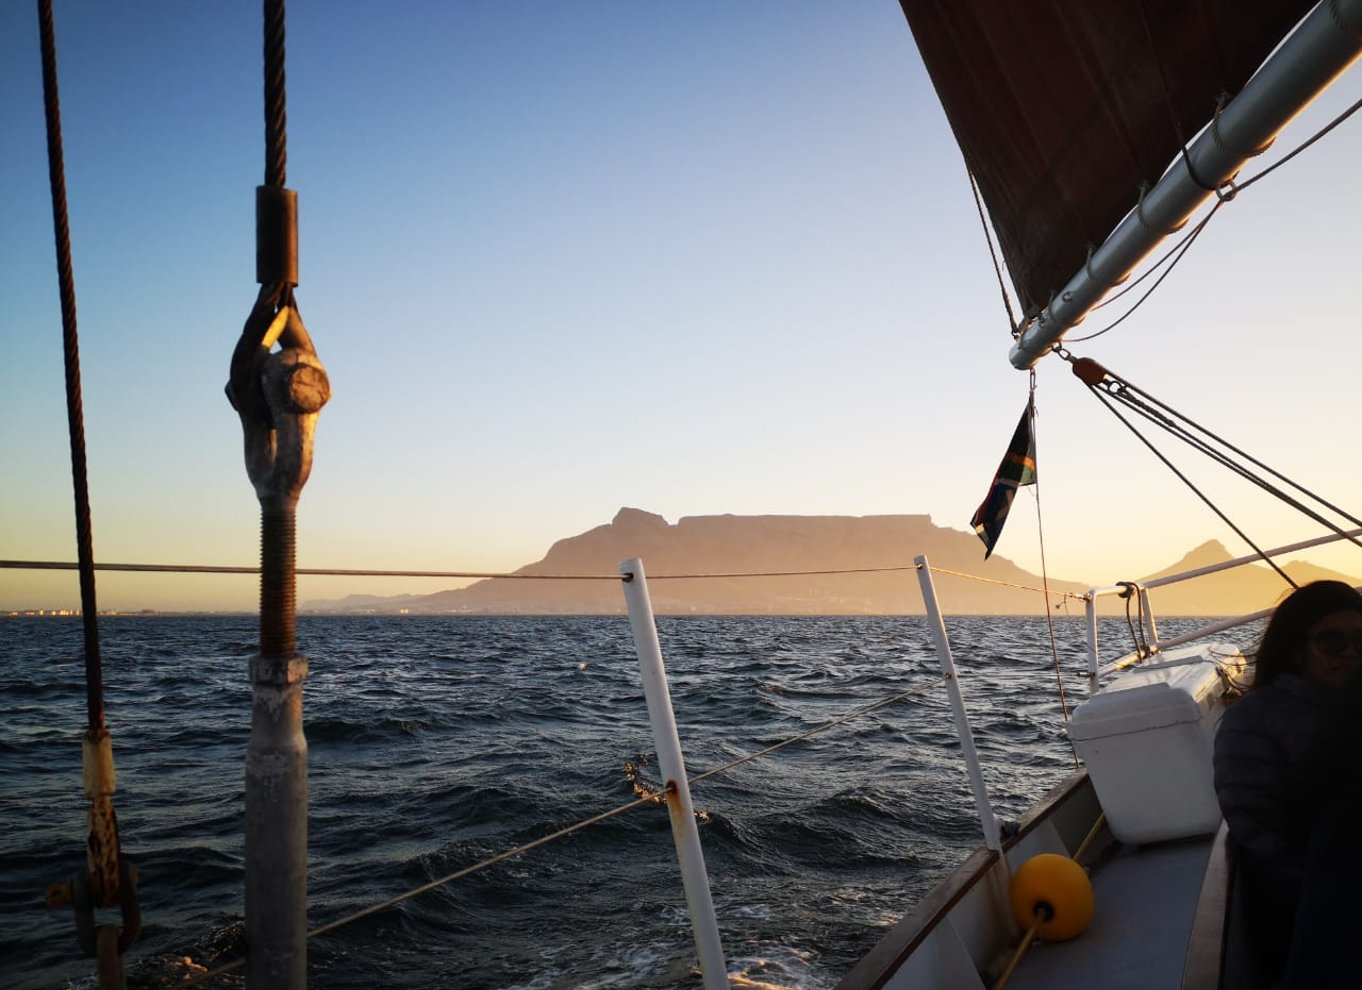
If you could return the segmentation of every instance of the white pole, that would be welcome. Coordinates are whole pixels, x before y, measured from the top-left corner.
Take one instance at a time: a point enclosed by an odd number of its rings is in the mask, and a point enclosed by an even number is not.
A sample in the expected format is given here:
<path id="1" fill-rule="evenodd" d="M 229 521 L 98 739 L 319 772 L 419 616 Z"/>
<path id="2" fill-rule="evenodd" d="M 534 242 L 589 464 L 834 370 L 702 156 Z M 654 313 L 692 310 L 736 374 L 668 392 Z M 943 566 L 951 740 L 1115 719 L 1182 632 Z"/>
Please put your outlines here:
<path id="1" fill-rule="evenodd" d="M 667 790 L 667 805 L 702 972 L 703 986 L 708 990 L 728 990 L 729 983 L 682 754 L 642 561 L 635 558 L 619 564 L 636 651 L 639 657 L 646 700 L 663 782 Z"/>
<path id="2" fill-rule="evenodd" d="M 1157 653 L 1160 649 L 1156 624 L 1153 612 L 1149 602 L 1148 592 L 1146 588 L 1138 585 L 1138 592 L 1146 638 L 1151 654 Z"/>
<path id="3" fill-rule="evenodd" d="M 943 620 L 935 592 L 929 565 L 925 556 L 917 556 L 915 560 L 928 620 L 950 700 L 971 786 L 980 818 L 986 845 L 992 850 L 1001 851 L 1002 847 L 999 829 L 991 807 L 963 700 Z"/>
<path id="4" fill-rule="evenodd" d="M 1087 664 L 1090 690 L 1095 690 L 1099 671 L 1100 662 L 1097 607 L 1098 591 L 1094 589 L 1089 592 L 1085 608 L 1088 639 L 1088 653 Z"/>

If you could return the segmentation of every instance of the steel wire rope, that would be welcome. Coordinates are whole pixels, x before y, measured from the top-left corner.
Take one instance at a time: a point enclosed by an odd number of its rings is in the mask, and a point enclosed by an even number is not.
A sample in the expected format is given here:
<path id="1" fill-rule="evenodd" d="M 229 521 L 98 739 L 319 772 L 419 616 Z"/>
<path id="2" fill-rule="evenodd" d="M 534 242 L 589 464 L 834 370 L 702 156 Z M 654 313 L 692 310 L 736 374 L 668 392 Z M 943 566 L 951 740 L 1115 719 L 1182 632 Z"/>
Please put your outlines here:
<path id="1" fill-rule="evenodd" d="M 82 743 L 83 790 L 89 802 L 86 869 L 69 884 L 49 885 L 46 899 L 50 908 L 70 904 L 75 908 L 77 940 L 83 952 L 96 958 L 101 986 L 123 984 L 122 957 L 140 935 L 141 921 L 134 871 L 123 855 L 113 797 L 116 781 L 112 742 L 106 727 L 91 515 L 80 367 L 76 291 L 64 165 L 64 154 L 52 0 L 37 0 L 50 194 L 61 313 L 66 398 L 81 605 L 87 724 Z M 84 926 L 92 922 L 93 908 L 120 906 L 122 926 L 101 925 L 82 935 Z"/>
<path id="2" fill-rule="evenodd" d="M 1262 549 L 1182 472 L 1147 438 L 1115 408 L 1107 392 L 1095 386 L 1089 386 L 1090 391 L 1143 443 L 1196 495 L 1224 522 L 1279 574 L 1284 580 L 1294 588 L 1298 587 L 1295 581 L 1273 560 L 1265 555 Z"/>
<path id="3" fill-rule="evenodd" d="M 660 797 L 670 792 L 669 784 L 658 792 L 650 792 L 634 800 L 463 868 L 395 896 L 311 929 L 306 933 L 309 939 L 328 933 L 372 915 L 414 897 L 486 869 L 505 861 L 632 810 L 657 803 Z M 693 784 L 717 775 L 865 715 L 946 683 L 943 677 L 931 680 L 900 693 L 854 710 L 781 742 L 735 759 L 697 775 L 688 777 L 688 783 Z M 189 986 L 230 973 L 244 966 L 247 960 L 244 956 L 227 964 L 184 979 L 176 985 Z"/>
<path id="4" fill-rule="evenodd" d="M 1217 450 L 1210 441 L 1195 435 L 1185 426 L 1144 403 L 1140 395 L 1128 394 L 1140 390 L 1124 387 L 1113 390 L 1098 386 L 1101 391 L 1200 452 L 1340 537 L 1362 548 L 1362 542 L 1321 514 L 1275 485 L 1256 475 L 1242 464 L 1237 463 L 1221 450 Z M 1362 523 L 1348 513 L 1239 450 L 1232 445 L 1170 409 L 1169 412 L 1205 433 L 1215 442 L 1224 445 L 1350 521 L 1358 525 Z"/>
<path id="5" fill-rule="evenodd" d="M 105 718 L 102 687 L 102 662 L 98 635 L 91 510 L 89 493 L 79 353 L 76 296 L 64 168 L 64 156 L 56 58 L 52 0 L 38 0 L 49 176 L 63 335 L 67 412 L 77 540 L 80 597 L 82 603 L 88 730 L 93 736 L 105 731 Z"/>
<path id="6" fill-rule="evenodd" d="M 1362 527 L 1362 520 L 1273 468 L 1141 388 L 1108 371 L 1107 376 L 1120 385 L 1119 398 L 1130 408 L 1135 409 L 1150 419 L 1180 436 L 1185 436 L 1189 444 L 1198 445 L 1206 442 L 1192 436 L 1188 427 L 1203 434 L 1212 442 L 1222 446 L 1254 466 L 1264 471 L 1358 527 Z M 1223 462 L 1244 477 L 1259 483 L 1273 494 L 1294 507 L 1300 506 L 1275 487 L 1261 482 L 1240 465 L 1236 465 L 1217 450 L 1213 456 L 1224 458 Z M 1359 541 L 1321 518 L 1311 516 L 1341 536 L 1360 546 Z M 1146 403 L 1155 408 L 1146 411 Z M 1187 424 L 1182 426 L 1174 420 Z M 1309 515 L 1309 510 L 1300 509 Z"/>

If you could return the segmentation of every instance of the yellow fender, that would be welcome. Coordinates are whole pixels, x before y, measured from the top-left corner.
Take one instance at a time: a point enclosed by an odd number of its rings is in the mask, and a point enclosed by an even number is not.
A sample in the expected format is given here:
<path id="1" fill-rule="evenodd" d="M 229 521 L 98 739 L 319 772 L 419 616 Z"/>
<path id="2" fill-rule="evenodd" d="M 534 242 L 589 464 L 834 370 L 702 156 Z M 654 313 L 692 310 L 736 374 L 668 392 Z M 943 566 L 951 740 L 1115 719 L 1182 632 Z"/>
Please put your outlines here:
<path id="1" fill-rule="evenodd" d="M 1047 853 L 1037 855 L 1026 861 L 1014 874 L 1010 886 L 1010 900 L 1017 922 L 1028 931 L 1035 925 L 1035 934 L 1045 941 L 1064 941 L 1075 937 L 1083 932 L 1091 921 L 1095 908 L 1092 886 L 1086 871 L 1074 860 L 1060 854 Z"/>

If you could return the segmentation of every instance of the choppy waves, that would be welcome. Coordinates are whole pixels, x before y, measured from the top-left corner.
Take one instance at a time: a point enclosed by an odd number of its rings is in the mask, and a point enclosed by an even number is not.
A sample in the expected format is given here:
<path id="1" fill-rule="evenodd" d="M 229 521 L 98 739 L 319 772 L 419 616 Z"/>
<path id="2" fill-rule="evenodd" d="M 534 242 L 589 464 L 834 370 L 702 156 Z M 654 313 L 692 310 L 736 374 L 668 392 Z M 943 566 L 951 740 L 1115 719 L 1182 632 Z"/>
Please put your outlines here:
<path id="1" fill-rule="evenodd" d="M 640 789 L 659 786 L 637 664 L 624 618 L 303 618 L 299 647 L 311 660 L 304 704 L 310 763 L 310 917 L 320 925 L 632 800 Z M 980 838 L 945 695 L 933 690 L 697 784 L 693 793 L 730 971 L 752 987 L 819 988 L 828 986 Z M 320 988 L 657 988 L 693 985 L 693 949 L 665 811 L 646 806 L 380 912 L 312 942 L 311 985 Z M 145 932 L 128 959 L 130 987 L 166 986 L 194 966 L 218 964 L 241 953 L 243 759 L 251 709 L 245 666 L 255 646 L 250 618 L 122 617 L 102 621 L 107 708 L 119 769 L 118 811 L 125 850 L 140 869 Z M 673 703 L 691 775 L 762 749 L 936 676 L 936 662 L 921 618 L 696 618 L 659 620 Z M 70 914 L 43 909 L 42 890 L 82 867 L 85 837 L 79 739 L 85 716 L 79 623 L 61 620 L 0 620 L 0 852 L 7 866 L 0 890 L 0 984 L 22 990 L 92 985 L 90 963 L 77 957 Z M 1013 818 L 1071 769 L 1044 620 L 970 618 L 948 622 L 987 780 L 999 814 Z M 1075 684 L 1082 664 L 1077 623 L 1063 623 L 1059 654 Z"/>

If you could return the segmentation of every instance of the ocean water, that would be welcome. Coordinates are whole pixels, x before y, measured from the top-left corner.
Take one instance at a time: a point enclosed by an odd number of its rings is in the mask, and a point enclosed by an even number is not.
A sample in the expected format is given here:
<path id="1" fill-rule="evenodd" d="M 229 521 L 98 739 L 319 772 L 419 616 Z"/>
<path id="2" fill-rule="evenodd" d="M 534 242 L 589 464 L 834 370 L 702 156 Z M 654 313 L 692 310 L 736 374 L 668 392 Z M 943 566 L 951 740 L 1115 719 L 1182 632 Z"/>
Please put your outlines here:
<path id="1" fill-rule="evenodd" d="M 310 769 L 309 921 L 320 925 L 632 800 L 635 785 L 659 785 L 636 655 L 624 617 L 302 617 L 298 649 L 311 660 L 304 705 Z M 830 988 L 913 903 L 981 841 L 945 691 L 936 688 L 694 785 L 692 791 L 730 974 L 792 990 Z M 665 808 L 647 805 L 310 941 L 310 986 L 330 990 L 394 988 L 666 988 L 698 985 L 694 948 Z M 107 717 L 118 766 L 117 808 L 125 853 L 139 868 L 144 931 L 126 959 L 130 987 L 165 986 L 187 971 L 182 959 L 212 968 L 240 955 L 243 929 L 243 763 L 251 708 L 246 666 L 258 640 L 255 618 L 146 616 L 101 619 Z M 657 621 L 683 748 L 691 776 L 939 676 L 927 626 L 921 617 L 662 617 Z M 0 632 L 0 985 L 9 989 L 94 987 L 91 961 L 79 956 L 70 911 L 44 908 L 43 888 L 83 868 L 86 803 L 81 790 L 80 738 L 85 716 L 79 620 L 4 619 Z M 971 618 L 946 620 L 991 797 L 1001 818 L 1013 818 L 1072 770 L 1045 619 Z M 1059 617 L 1055 633 L 1070 706 L 1084 696 L 1081 621 Z M 1113 657 L 1130 646 L 1124 621 L 1104 621 L 1102 635 Z M 237 973 L 199 985 L 243 987 Z"/>

